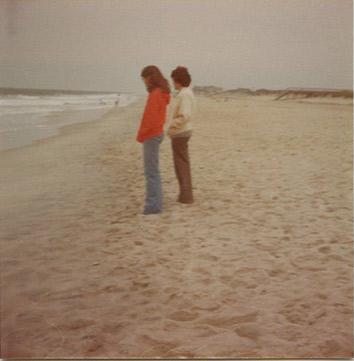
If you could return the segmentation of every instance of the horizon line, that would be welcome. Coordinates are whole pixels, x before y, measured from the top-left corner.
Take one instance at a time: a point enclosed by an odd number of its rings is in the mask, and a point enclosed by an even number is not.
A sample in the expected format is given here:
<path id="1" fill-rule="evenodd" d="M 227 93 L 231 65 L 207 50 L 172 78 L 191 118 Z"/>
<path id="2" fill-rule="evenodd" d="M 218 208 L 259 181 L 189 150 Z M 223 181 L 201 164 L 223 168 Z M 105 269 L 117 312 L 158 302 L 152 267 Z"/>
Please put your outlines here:
<path id="1" fill-rule="evenodd" d="M 210 88 L 212 87 L 220 89 L 224 91 L 233 90 L 248 90 L 253 92 L 261 90 L 274 91 L 290 91 L 292 90 L 297 91 L 301 90 L 310 91 L 353 91 L 353 88 L 324 88 L 302 87 L 298 87 L 276 88 L 278 89 L 264 87 L 260 88 L 251 87 L 249 88 L 245 87 L 231 88 L 225 88 L 220 86 L 212 85 L 194 85 L 193 88 Z M 50 88 L 36 88 L 14 87 L 0 87 L 0 91 L 12 90 L 29 91 L 57 91 L 66 92 L 89 93 L 124 93 L 137 94 L 137 92 L 130 91 L 114 90 L 94 90 L 72 89 Z"/>

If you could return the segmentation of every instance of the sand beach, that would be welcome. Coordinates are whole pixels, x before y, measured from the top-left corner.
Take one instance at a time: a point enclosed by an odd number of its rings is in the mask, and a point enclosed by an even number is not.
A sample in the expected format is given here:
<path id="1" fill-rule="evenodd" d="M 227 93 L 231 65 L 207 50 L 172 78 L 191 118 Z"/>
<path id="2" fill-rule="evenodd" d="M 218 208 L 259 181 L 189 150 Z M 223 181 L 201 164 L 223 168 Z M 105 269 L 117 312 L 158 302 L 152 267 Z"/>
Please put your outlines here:
<path id="1" fill-rule="evenodd" d="M 352 102 L 341 98 L 325 99 L 292 99 L 274 100 L 274 95 L 220 94 L 198 94 L 199 111 L 190 147 L 195 204 L 185 205 L 176 202 L 177 190 L 169 139 L 165 138 L 161 147 L 161 167 L 164 196 L 164 212 L 160 215 L 142 216 L 144 189 L 141 145 L 134 140 L 144 104 L 142 100 L 123 108 L 115 108 L 98 121 L 63 127 L 58 136 L 39 140 L 30 145 L 0 152 L 1 185 L 0 195 L 1 271 L 1 357 L 7 358 L 247 357 L 268 358 L 351 358 L 353 349 L 352 226 Z"/>

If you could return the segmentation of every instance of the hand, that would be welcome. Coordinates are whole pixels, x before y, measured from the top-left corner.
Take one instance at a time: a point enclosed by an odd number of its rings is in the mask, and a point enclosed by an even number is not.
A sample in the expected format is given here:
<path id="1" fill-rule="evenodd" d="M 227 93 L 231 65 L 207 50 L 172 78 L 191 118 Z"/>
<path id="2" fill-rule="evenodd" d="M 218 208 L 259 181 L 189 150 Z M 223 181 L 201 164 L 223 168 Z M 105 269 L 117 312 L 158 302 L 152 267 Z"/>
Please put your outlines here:
<path id="1" fill-rule="evenodd" d="M 167 134 L 170 138 L 173 134 L 173 128 L 171 127 L 169 127 L 167 131 Z"/>

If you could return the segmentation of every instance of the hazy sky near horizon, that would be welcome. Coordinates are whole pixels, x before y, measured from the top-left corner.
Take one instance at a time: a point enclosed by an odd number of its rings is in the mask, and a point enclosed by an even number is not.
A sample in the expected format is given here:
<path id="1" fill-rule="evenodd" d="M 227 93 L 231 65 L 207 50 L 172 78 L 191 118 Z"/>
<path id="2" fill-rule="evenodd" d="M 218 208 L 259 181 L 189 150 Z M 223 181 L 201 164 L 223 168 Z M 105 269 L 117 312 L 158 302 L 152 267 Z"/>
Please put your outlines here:
<path id="1" fill-rule="evenodd" d="M 253 88 L 317 87 L 326 88 L 352 88 L 353 64 L 353 0 L 0 0 L 0 87 L 44 88 L 61 89 L 144 92 L 144 87 L 140 78 L 140 71 L 145 65 L 154 64 L 160 67 L 167 78 L 174 66 L 183 65 L 190 69 L 194 85 L 214 85 L 226 88 L 248 87 Z"/>

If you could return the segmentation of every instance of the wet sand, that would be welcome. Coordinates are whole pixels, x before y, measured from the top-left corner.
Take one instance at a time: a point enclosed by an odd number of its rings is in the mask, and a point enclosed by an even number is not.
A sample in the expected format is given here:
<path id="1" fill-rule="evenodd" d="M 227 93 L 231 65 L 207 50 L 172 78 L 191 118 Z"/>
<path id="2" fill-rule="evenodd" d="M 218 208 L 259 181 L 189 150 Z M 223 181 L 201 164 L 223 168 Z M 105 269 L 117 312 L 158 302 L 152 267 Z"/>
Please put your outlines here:
<path id="1" fill-rule="evenodd" d="M 161 148 L 161 165 L 164 194 L 164 214 L 149 216 L 142 215 L 144 188 L 141 144 L 135 142 L 135 134 L 143 107 L 142 102 L 112 112 L 98 122 L 66 126 L 59 136 L 37 142 L 31 146 L 0 152 L 1 186 L 1 229 L 2 290 L 1 309 L 2 357 L 7 358 L 208 357 L 307 358 L 352 357 L 352 106 L 340 104 L 302 103 L 295 100 L 275 101 L 269 96 L 199 97 L 199 110 L 190 147 L 195 197 L 193 206 L 176 203 L 177 186 L 173 168 L 169 140 L 165 138 Z"/>

